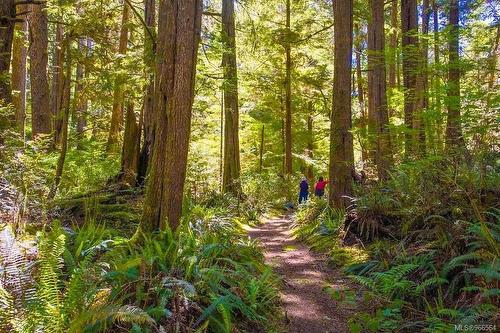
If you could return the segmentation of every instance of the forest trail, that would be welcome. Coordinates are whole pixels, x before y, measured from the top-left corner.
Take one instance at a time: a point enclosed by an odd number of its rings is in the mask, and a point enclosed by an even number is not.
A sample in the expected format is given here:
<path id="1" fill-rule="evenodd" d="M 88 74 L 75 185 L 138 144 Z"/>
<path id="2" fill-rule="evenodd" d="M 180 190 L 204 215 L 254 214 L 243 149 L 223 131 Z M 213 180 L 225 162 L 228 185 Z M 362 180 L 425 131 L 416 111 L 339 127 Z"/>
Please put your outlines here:
<path id="1" fill-rule="evenodd" d="M 284 309 L 287 331 L 291 333 L 338 333 L 349 332 L 347 325 L 347 320 L 354 310 L 352 301 L 349 305 L 344 301 L 337 301 L 331 296 L 331 292 L 349 290 L 349 281 L 340 271 L 328 268 L 325 259 L 313 252 L 293 237 L 291 233 L 292 217 L 286 216 L 271 218 L 265 218 L 262 224 L 252 228 L 249 232 L 250 237 L 259 241 L 263 248 L 266 263 L 274 268 L 275 273 L 281 277 L 283 282 L 280 294 Z"/>

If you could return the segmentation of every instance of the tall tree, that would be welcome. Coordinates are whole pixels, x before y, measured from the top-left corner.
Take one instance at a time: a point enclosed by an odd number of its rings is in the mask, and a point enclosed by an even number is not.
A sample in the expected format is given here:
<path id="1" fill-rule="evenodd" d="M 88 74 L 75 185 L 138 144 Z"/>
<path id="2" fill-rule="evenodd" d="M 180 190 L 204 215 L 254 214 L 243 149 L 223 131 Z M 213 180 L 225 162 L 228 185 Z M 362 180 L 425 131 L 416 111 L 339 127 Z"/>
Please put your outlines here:
<path id="1" fill-rule="evenodd" d="M 155 42 L 155 23 L 156 19 L 155 15 L 156 9 L 156 0 L 144 0 L 145 14 L 144 22 L 145 24 L 145 39 L 144 61 L 147 73 L 147 83 L 145 87 L 143 109 L 140 123 L 142 124 L 143 145 L 142 145 L 139 159 L 138 172 L 138 183 L 142 184 L 145 180 L 151 155 L 154 139 L 154 115 L 153 113 L 154 107 L 153 103 L 154 99 L 154 76 Z"/>
<path id="2" fill-rule="evenodd" d="M 404 96 L 404 120 L 407 130 L 405 137 L 405 155 L 408 157 L 413 155 L 413 137 L 412 133 L 413 127 L 416 102 L 416 96 L 417 76 L 419 52 L 418 47 L 418 43 L 417 8 L 417 4 L 416 0 L 401 0 L 401 23 L 402 37 L 403 59 L 403 74 Z"/>
<path id="3" fill-rule="evenodd" d="M 49 89 L 47 73 L 48 53 L 47 55 L 48 39 L 48 21 L 45 2 L 38 4 L 31 4 L 28 16 L 30 44 L 29 52 L 30 62 L 31 103 L 32 117 L 32 128 L 33 138 L 40 134 L 49 134 L 52 130 L 52 121 L 49 98 Z"/>
<path id="4" fill-rule="evenodd" d="M 146 229 L 162 229 L 169 225 L 174 231 L 180 223 L 190 132 L 190 126 L 194 93 L 197 53 L 200 36 L 202 8 L 202 0 L 162 0 L 160 3 L 158 25 L 157 64 L 156 71 L 157 75 L 155 87 L 155 112 L 156 130 L 150 174 L 143 214 L 142 226 Z"/>
<path id="5" fill-rule="evenodd" d="M 388 84 L 389 88 L 395 88 L 397 80 L 396 79 L 397 72 L 396 70 L 398 59 L 397 55 L 398 33 L 398 0 L 391 0 L 391 22 L 390 43 L 389 47 L 390 52 L 390 56 L 388 70 Z"/>
<path id="6" fill-rule="evenodd" d="M 447 93 L 446 104 L 448 112 L 446 134 L 446 143 L 449 148 L 454 148 L 459 146 L 463 146 L 463 141 L 460 116 L 460 69 L 459 46 L 459 9 L 458 0 L 450 0 L 449 9 L 449 19 L 448 24 L 449 28 L 448 37 L 448 57 L 449 61 L 448 66 L 448 72 Z"/>
<path id="7" fill-rule="evenodd" d="M 368 161 L 369 157 L 367 149 L 367 143 L 365 142 L 367 121 L 366 108 L 366 104 L 364 98 L 364 82 L 362 74 L 362 56 L 363 48 L 362 48 L 364 36 L 361 32 L 359 28 L 359 24 L 355 24 L 354 27 L 355 38 L 354 39 L 354 44 L 356 60 L 356 78 L 357 92 L 358 102 L 361 114 L 359 124 L 361 135 L 360 134 L 361 157 L 364 164 Z"/>
<path id="8" fill-rule="evenodd" d="M 80 143 L 84 136 L 84 133 L 87 121 L 86 112 L 87 114 L 88 102 L 87 97 L 83 93 L 84 87 L 85 69 L 84 65 L 81 61 L 77 63 L 76 70 L 76 80 L 74 98 L 75 107 L 76 125 L 76 131 L 78 142 L 78 146 L 80 149 Z M 78 40 L 78 50 L 80 54 L 88 54 L 88 49 L 87 47 L 88 43 L 87 38 L 81 36 Z"/>
<path id="9" fill-rule="evenodd" d="M 292 172 L 292 116 L 291 93 L 291 69 L 292 65 L 291 54 L 291 9 L 290 0 L 286 0 L 286 27 L 285 50 L 286 61 L 285 68 L 286 66 L 285 81 L 285 174 L 290 175 Z"/>
<path id="10" fill-rule="evenodd" d="M 224 132 L 224 161 L 223 184 L 223 191 L 231 193 L 238 197 L 241 193 L 240 174 L 239 117 L 238 94 L 238 84 L 236 58 L 236 45 L 235 30 L 234 7 L 234 0 L 222 0 L 222 38 L 224 46 L 222 66 L 223 66 L 224 80 L 223 86 L 224 98 L 225 121 Z"/>
<path id="11" fill-rule="evenodd" d="M 9 73 L 11 57 L 12 44 L 14 32 L 14 26 L 16 11 L 14 0 L 3 0 L 0 4 L 0 100 L 7 104 L 11 102 L 11 89 L 9 77 Z"/>
<path id="12" fill-rule="evenodd" d="M 107 148 L 107 152 L 116 151 L 118 148 L 119 133 L 123 126 L 123 95 L 124 97 L 123 88 L 124 78 L 119 74 L 114 83 L 113 99 L 112 112 L 108 137 Z M 129 30 L 128 25 L 130 13 L 130 8 L 128 3 L 125 0 L 123 6 L 122 19 L 119 40 L 119 46 L 118 51 L 119 55 L 125 55 L 127 51 Z"/>
<path id="13" fill-rule="evenodd" d="M 384 0 L 370 0 L 369 3 L 371 11 L 371 16 L 368 23 L 368 64 L 369 114 L 369 132 L 373 142 L 370 146 L 375 149 L 375 160 L 377 167 L 379 179 L 386 179 L 388 175 L 388 171 L 392 163 L 392 154 L 390 141 L 386 91 L 385 60 L 384 50 L 385 44 L 384 21 Z"/>
<path id="14" fill-rule="evenodd" d="M 429 0 L 422 0 L 422 14 L 421 33 L 423 37 L 420 43 L 421 51 L 419 68 L 420 68 L 417 87 L 417 113 L 415 116 L 418 120 L 415 126 L 417 133 L 416 143 L 417 145 L 416 150 L 421 156 L 425 155 L 426 149 L 426 126 L 424 117 L 424 113 L 429 106 L 428 57 L 428 51 L 429 45 L 427 37 L 429 32 L 430 10 Z"/>
<path id="15" fill-rule="evenodd" d="M 60 153 L 58 160 L 53 184 L 48 196 L 49 199 L 53 199 L 55 196 L 59 187 L 63 174 L 64 168 L 68 147 L 68 140 L 70 108 L 71 75 L 72 71 L 72 62 L 70 48 L 70 40 L 66 39 L 62 46 L 67 51 L 63 53 L 64 58 L 62 62 L 65 66 L 64 71 L 64 77 L 61 89 L 64 92 L 61 97 L 61 109 L 62 123 L 60 143 L 61 144 Z"/>
<path id="16" fill-rule="evenodd" d="M 24 138 L 25 134 L 26 104 L 26 80 L 27 68 L 26 64 L 27 60 L 27 47 L 26 47 L 28 32 L 28 24 L 25 12 L 26 12 L 26 5 L 20 5 L 16 7 L 17 14 L 18 12 L 17 18 L 23 21 L 15 23 L 15 31 L 12 49 L 12 102 L 15 110 L 16 126 L 21 136 Z"/>
<path id="17" fill-rule="evenodd" d="M 125 120 L 124 140 L 123 145 L 121 163 L 120 181 L 135 187 L 137 176 L 140 148 L 140 128 L 137 122 L 134 110 L 134 104 L 132 100 L 129 100 L 127 104 L 127 110 Z"/>
<path id="18" fill-rule="evenodd" d="M 54 138 L 54 146 L 56 147 L 60 146 L 62 137 L 64 112 L 62 105 L 63 96 L 65 92 L 64 89 L 65 71 L 63 67 L 64 63 L 65 51 L 64 46 L 68 44 L 64 42 L 64 31 L 62 22 L 58 22 L 56 25 L 56 34 L 53 57 L 51 89 L 51 96 L 50 105 L 53 118 Z"/>
<path id="19" fill-rule="evenodd" d="M 353 30 L 353 0 L 333 1 L 334 17 L 334 73 L 333 96 L 333 110 L 331 119 L 330 136 L 330 163 L 329 170 L 330 184 L 329 203 L 331 207 L 339 208 L 347 206 L 348 202 L 344 196 L 350 196 L 352 193 L 352 178 L 354 169 L 354 161 L 353 140 L 351 131 L 352 123 L 351 96 L 351 88 L 352 48 L 353 40 L 352 36 Z"/>
<path id="20" fill-rule="evenodd" d="M 437 118 L 435 131 L 436 141 L 436 151 L 442 151 L 442 126 L 441 107 L 441 76 L 438 70 L 440 63 L 440 50 L 439 27 L 439 9 L 437 4 L 437 0 L 432 0 L 433 21 L 434 63 L 433 79 L 434 99 L 434 108 L 440 114 Z"/>

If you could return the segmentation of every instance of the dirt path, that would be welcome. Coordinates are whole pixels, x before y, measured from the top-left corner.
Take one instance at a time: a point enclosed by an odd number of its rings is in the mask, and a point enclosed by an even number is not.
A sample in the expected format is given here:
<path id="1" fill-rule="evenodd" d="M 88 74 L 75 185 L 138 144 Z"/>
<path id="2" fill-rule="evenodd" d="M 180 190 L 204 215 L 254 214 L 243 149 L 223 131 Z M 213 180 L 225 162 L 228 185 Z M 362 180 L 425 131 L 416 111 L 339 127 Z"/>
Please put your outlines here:
<path id="1" fill-rule="evenodd" d="M 277 274 L 281 275 L 283 282 L 281 293 L 287 324 L 288 332 L 301 333 L 339 333 L 348 332 L 347 320 L 353 308 L 342 301 L 336 301 L 327 291 L 348 289 L 348 281 L 340 272 L 328 268 L 324 260 L 320 255 L 313 253 L 304 245 L 294 239 L 290 232 L 292 222 L 290 217 L 285 216 L 263 220 L 263 224 L 248 231 L 251 237 L 257 239 L 263 247 L 266 263 L 272 266 Z"/>

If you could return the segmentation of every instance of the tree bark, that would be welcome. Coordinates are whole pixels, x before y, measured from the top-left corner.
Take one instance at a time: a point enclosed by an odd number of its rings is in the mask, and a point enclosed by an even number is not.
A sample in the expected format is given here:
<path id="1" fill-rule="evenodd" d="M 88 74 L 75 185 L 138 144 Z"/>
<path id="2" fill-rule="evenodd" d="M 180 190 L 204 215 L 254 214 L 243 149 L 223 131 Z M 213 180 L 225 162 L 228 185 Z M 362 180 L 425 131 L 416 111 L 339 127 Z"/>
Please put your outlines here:
<path id="1" fill-rule="evenodd" d="M 156 0 L 144 0 L 145 12 L 145 39 L 144 61 L 146 66 L 148 81 L 145 90 L 143 113 L 143 124 L 142 128 L 143 136 L 143 144 L 141 148 L 138 170 L 138 183 L 143 184 L 148 171 L 148 166 L 151 159 L 153 145 L 155 133 L 154 128 L 154 71 L 155 43 L 151 38 L 147 30 L 153 33 L 155 32 L 155 24 L 156 20 L 155 16 L 156 6 Z"/>
<path id="2" fill-rule="evenodd" d="M 362 70 L 361 66 L 363 37 L 359 29 L 359 25 L 355 23 L 354 27 L 355 31 L 355 36 L 354 43 L 356 59 L 356 77 L 358 101 L 359 106 L 361 113 L 361 118 L 359 122 L 360 132 L 361 159 L 362 159 L 363 163 L 367 162 L 369 159 L 369 155 L 367 149 L 367 129 L 366 131 L 367 123 L 366 106 L 364 98 L 364 82 L 362 74 Z"/>
<path id="3" fill-rule="evenodd" d="M 291 24 L 290 20 L 291 12 L 290 0 L 286 0 L 286 35 L 285 46 L 286 62 L 285 85 L 285 109 L 286 113 L 285 118 L 285 174 L 289 176 L 292 174 L 292 117 L 291 92 L 291 68 L 292 64 L 291 55 Z"/>
<path id="4" fill-rule="evenodd" d="M 309 114 L 307 120 L 307 147 L 306 151 L 308 159 L 309 159 L 307 164 L 306 173 L 307 178 L 312 181 L 314 178 L 314 172 L 313 168 L 312 161 L 314 157 L 314 144 L 313 121 L 313 105 L 312 101 L 308 101 L 308 106 Z"/>
<path id="5" fill-rule="evenodd" d="M 418 31 L 417 20 L 417 5 L 416 0 L 401 0 L 401 27 L 402 31 L 403 65 L 404 104 L 404 121 L 407 131 L 405 134 L 405 156 L 408 158 L 414 155 L 413 144 L 413 139 L 414 117 L 416 106 L 416 99 L 417 77 L 419 52 L 418 47 L 418 39 L 417 35 Z"/>
<path id="6" fill-rule="evenodd" d="M 25 134 L 26 106 L 26 98 L 27 50 L 28 23 L 25 13 L 22 16 L 18 15 L 18 19 L 24 20 L 15 24 L 15 32 L 12 50 L 12 102 L 15 110 L 16 128 L 24 140 Z M 26 6 L 17 6 L 17 12 L 21 13 L 27 11 Z"/>
<path id="7" fill-rule="evenodd" d="M 180 223 L 190 132 L 190 126 L 194 93 L 197 53 L 200 36 L 202 8 L 202 0 L 162 0 L 160 3 L 157 60 L 157 77 L 155 87 L 155 102 L 156 130 L 150 174 L 144 209 L 142 224 L 145 230 L 164 229 L 168 224 L 174 231 Z"/>
<path id="8" fill-rule="evenodd" d="M 262 171 L 263 165 L 263 156 L 265 140 L 265 125 L 262 125 L 261 134 L 260 146 L 259 159 L 259 173 L 263 172 Z"/>
<path id="9" fill-rule="evenodd" d="M 60 184 L 64 170 L 64 166 L 68 148 L 68 127 L 70 111 L 70 103 L 71 77 L 72 70 L 71 53 L 69 52 L 70 45 L 67 39 L 62 47 L 67 48 L 68 52 L 64 53 L 65 61 L 65 77 L 63 81 L 62 91 L 64 91 L 61 102 L 62 120 L 61 143 L 60 155 L 59 156 L 56 168 L 56 172 L 53 185 L 49 193 L 48 197 L 50 200 L 54 198 L 56 194 Z"/>
<path id="10" fill-rule="evenodd" d="M 83 95 L 84 84 L 83 81 L 85 77 L 85 69 L 83 64 L 79 62 L 76 68 L 76 81 L 74 97 L 76 121 L 76 132 L 78 143 L 78 148 L 82 148 L 80 146 L 81 141 L 84 137 L 84 135 L 87 119 L 86 121 L 86 116 L 88 105 L 87 97 Z M 87 39 L 84 37 L 78 39 L 78 50 L 80 54 L 84 53 L 84 52 L 88 53 L 87 46 Z"/>
<path id="11" fill-rule="evenodd" d="M 384 0 L 370 0 L 371 17 L 368 23 L 368 76 L 369 100 L 369 129 L 370 135 L 373 139 L 373 146 L 375 149 L 375 160 L 377 167 L 379 180 L 383 180 L 387 179 L 389 170 L 392 165 L 392 154 L 390 136 L 388 127 L 389 123 L 387 107 L 385 64 L 385 59 L 384 50 L 385 46 L 384 19 Z"/>
<path id="12" fill-rule="evenodd" d="M 224 159 L 223 190 L 224 193 L 231 193 L 236 196 L 241 196 L 240 172 L 239 121 L 238 90 L 238 86 L 236 56 L 234 8 L 234 0 L 223 0 L 222 11 L 222 38 L 224 46 L 222 65 L 224 74 L 224 82 L 223 86 L 224 94 L 225 123 L 224 130 Z"/>
<path id="13" fill-rule="evenodd" d="M 52 119 L 50 107 L 48 78 L 47 77 L 47 70 L 48 56 L 47 52 L 48 42 L 48 22 L 45 4 L 31 4 L 28 16 L 30 44 L 29 52 L 30 60 L 31 105 L 32 113 L 32 130 L 33 138 L 35 138 L 40 134 L 49 134 L 52 130 Z"/>
<path id="14" fill-rule="evenodd" d="M 420 69 L 418 74 L 417 97 L 416 115 L 417 121 L 414 126 L 417 132 L 416 135 L 416 150 L 420 157 L 425 156 L 426 152 L 426 130 L 429 126 L 425 122 L 423 114 L 427 110 L 429 105 L 428 76 L 428 41 L 427 37 L 429 30 L 430 9 L 429 0 L 422 0 L 422 24 L 421 33 L 423 37 L 420 44 L 421 48 L 420 63 Z"/>
<path id="15" fill-rule="evenodd" d="M 2 102 L 6 105 L 12 102 L 11 95 L 11 89 L 9 73 L 11 57 L 12 43 L 13 41 L 16 10 L 14 0 L 3 0 L 0 4 L 0 102 Z"/>
<path id="16" fill-rule="evenodd" d="M 64 91 L 64 77 L 65 73 L 63 68 L 64 62 L 65 51 L 63 46 L 64 42 L 64 35 L 63 26 L 61 23 L 57 23 L 56 28 L 56 35 L 53 59 L 51 89 L 51 99 L 50 103 L 53 120 L 54 136 L 54 147 L 59 147 L 61 143 L 63 127 L 63 121 L 65 110 L 63 110 L 62 103 Z"/>
<path id="17" fill-rule="evenodd" d="M 351 73 L 353 18 L 353 0 L 346 0 L 344 1 L 334 1 L 334 38 L 335 42 L 334 51 L 334 66 L 333 109 L 331 121 L 330 142 L 330 161 L 329 172 L 330 182 L 329 203 L 331 207 L 338 208 L 346 207 L 350 201 L 344 197 L 352 195 L 352 177 L 354 169 L 354 161 L 353 140 L 351 132 L 352 122 L 351 97 Z"/>
<path id="18" fill-rule="evenodd" d="M 140 128 L 137 123 L 136 117 L 134 111 L 134 105 L 132 101 L 129 101 L 127 105 L 127 109 L 125 125 L 124 138 L 122 153 L 120 181 L 132 186 L 136 185 L 140 148 Z"/>
<path id="19" fill-rule="evenodd" d="M 461 127 L 460 112 L 460 70 L 459 47 L 459 11 L 458 0 L 450 0 L 449 13 L 449 23 L 448 48 L 449 56 L 448 71 L 447 94 L 446 103 L 448 112 L 446 134 L 446 143 L 448 148 L 452 149 L 464 146 Z"/>
<path id="20" fill-rule="evenodd" d="M 396 88 L 396 72 L 397 60 L 398 28 L 398 21 L 397 23 L 398 15 L 398 0 L 391 0 L 391 22 L 390 45 L 390 59 L 388 69 L 388 86 L 392 89 Z"/>
<path id="21" fill-rule="evenodd" d="M 113 95 L 113 102 L 111 119 L 107 145 L 107 152 L 116 152 L 118 148 L 119 134 L 123 126 L 123 96 L 124 98 L 123 85 L 126 78 L 120 76 L 115 79 Z M 123 5 L 122 20 L 119 41 L 119 47 L 118 51 L 119 55 L 125 55 L 127 51 L 128 41 L 128 24 L 130 12 L 130 8 L 126 0 Z"/>
<path id="22" fill-rule="evenodd" d="M 438 69 L 440 65 L 440 51 L 439 28 L 439 9 L 437 5 L 436 0 L 432 0 L 433 22 L 434 52 L 434 65 L 435 69 L 433 73 L 433 77 L 434 99 L 435 106 L 433 107 L 438 111 L 438 116 L 436 122 L 435 134 L 436 138 L 436 148 L 437 152 L 441 152 L 443 149 L 443 141 L 442 137 L 443 127 L 443 123 L 441 113 L 442 104 L 441 99 L 441 77 L 440 73 Z"/>

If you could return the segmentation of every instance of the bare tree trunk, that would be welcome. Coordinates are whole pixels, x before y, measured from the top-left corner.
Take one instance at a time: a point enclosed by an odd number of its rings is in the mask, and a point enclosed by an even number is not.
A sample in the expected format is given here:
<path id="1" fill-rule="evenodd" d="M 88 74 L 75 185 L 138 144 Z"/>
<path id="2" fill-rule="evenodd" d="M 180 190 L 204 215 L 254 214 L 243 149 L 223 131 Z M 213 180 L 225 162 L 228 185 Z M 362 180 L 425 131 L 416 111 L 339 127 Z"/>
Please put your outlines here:
<path id="1" fill-rule="evenodd" d="M 346 0 L 344 1 L 334 1 L 334 38 L 335 42 L 334 53 L 334 84 L 333 111 L 331 121 L 330 144 L 330 165 L 329 169 L 330 183 L 329 203 L 331 207 L 337 208 L 346 207 L 349 202 L 344 196 L 352 196 L 352 179 L 354 168 L 354 161 L 353 140 L 351 131 L 352 123 L 351 96 L 351 73 L 353 19 L 353 0 Z"/>
<path id="2" fill-rule="evenodd" d="M 307 120 L 307 147 L 306 152 L 309 160 L 307 166 L 306 173 L 306 177 L 310 180 L 314 180 L 314 174 L 312 162 L 314 155 L 314 144 L 313 121 L 313 105 L 312 101 L 308 101 L 308 106 L 309 114 Z"/>
<path id="3" fill-rule="evenodd" d="M 68 127 L 70 111 L 70 100 L 71 80 L 72 65 L 71 60 L 71 52 L 69 52 L 70 45 L 70 41 L 66 40 L 62 46 L 68 50 L 64 54 L 66 60 L 65 77 L 63 81 L 63 86 L 61 89 L 66 93 L 63 93 L 61 104 L 62 112 L 62 121 L 61 144 L 60 154 L 58 160 L 53 185 L 49 193 L 48 198 L 53 199 L 56 194 L 60 184 L 64 170 L 64 166 L 68 148 Z"/>
<path id="4" fill-rule="evenodd" d="M 138 167 L 140 148 L 140 128 L 137 123 L 136 117 L 134 111 L 134 106 L 133 101 L 129 101 L 127 105 L 127 109 L 125 125 L 123 149 L 122 152 L 121 170 L 120 181 L 135 187 L 136 184 Z"/>
<path id="5" fill-rule="evenodd" d="M 87 124 L 86 116 L 88 105 L 86 96 L 83 96 L 83 92 L 84 86 L 83 81 L 85 77 L 85 70 L 84 65 L 79 62 L 76 69 L 76 81 L 74 97 L 76 122 L 76 133 L 78 142 L 77 146 L 81 149 L 80 145 L 81 141 L 84 137 L 85 128 Z M 87 39 L 83 37 L 78 40 L 78 50 L 80 54 L 84 52 L 87 48 Z"/>
<path id="6" fill-rule="evenodd" d="M 398 30 L 398 0 L 391 0 L 391 22 L 390 45 L 390 59 L 388 69 L 388 86 L 392 89 L 396 88 L 396 70 L 397 62 L 398 56 L 397 58 Z"/>
<path id="7" fill-rule="evenodd" d="M 263 165 L 263 158 L 265 134 L 265 125 L 262 125 L 261 134 L 259 158 L 259 173 L 263 172 L 262 171 Z"/>
<path id="8" fill-rule="evenodd" d="M 146 230 L 163 229 L 168 225 L 175 231 L 180 222 L 189 143 L 192 107 L 194 96 L 194 89 L 197 53 L 200 35 L 202 8 L 202 0 L 162 0 L 160 3 L 159 16 L 158 46 L 155 96 L 156 132 L 149 181 L 144 208 L 142 225 Z"/>
<path id="9" fill-rule="evenodd" d="M 32 4 L 28 15 L 30 43 L 29 53 L 30 59 L 31 106 L 32 112 L 32 128 L 33 138 L 36 138 L 38 134 L 49 134 L 52 130 L 52 124 L 49 95 L 49 90 L 47 73 L 48 53 L 47 55 L 48 39 L 48 21 L 45 8 L 45 4 Z"/>
<path id="10" fill-rule="evenodd" d="M 285 108 L 286 112 L 285 121 L 285 175 L 291 175 L 293 170 L 292 169 L 292 117 L 291 94 L 291 68 L 292 64 L 291 55 L 291 40 L 290 42 L 291 34 L 291 24 L 290 20 L 291 12 L 290 0 L 286 0 L 286 32 L 287 32 L 285 44 L 286 61 L 285 94 Z"/>
<path id="11" fill-rule="evenodd" d="M 358 102 L 361 113 L 361 118 L 359 123 L 361 135 L 360 136 L 361 156 L 363 163 L 367 162 L 369 160 L 369 156 L 367 148 L 367 122 L 366 107 L 364 97 L 364 87 L 363 89 L 364 81 L 362 75 L 361 65 L 363 37 L 359 29 L 359 25 L 355 23 L 354 27 L 355 31 L 355 40 L 354 38 L 356 61 L 356 74 L 357 92 Z"/>
<path id="12" fill-rule="evenodd" d="M 370 135 L 374 137 L 375 149 L 375 160 L 377 167 L 379 179 L 383 180 L 387 179 L 389 170 L 392 165 L 392 154 L 390 136 L 388 127 L 389 123 L 387 108 L 386 86 L 385 63 L 384 49 L 385 45 L 384 20 L 384 0 L 370 0 L 371 18 L 368 23 L 368 75 L 369 101 L 371 113 L 369 116 L 369 121 Z"/>
<path id="13" fill-rule="evenodd" d="M 107 147 L 107 152 L 114 152 L 118 150 L 119 133 L 123 126 L 123 96 L 124 98 L 123 85 L 126 78 L 120 77 L 116 77 L 114 85 L 113 100 L 112 113 L 108 138 Z M 125 1 L 123 5 L 122 20 L 120 33 L 118 54 L 125 55 L 127 51 L 128 39 L 128 25 L 130 8 L 126 1 Z"/>
<path id="14" fill-rule="evenodd" d="M 241 196 L 240 170 L 239 123 L 238 86 L 236 59 L 235 29 L 234 10 L 234 0 L 223 0 L 222 13 L 222 37 L 224 45 L 223 58 L 222 62 L 224 74 L 224 103 L 225 115 L 224 138 L 224 162 L 223 185 L 223 193 L 229 192 L 236 196 Z"/>
<path id="15" fill-rule="evenodd" d="M 423 37 L 420 44 L 421 48 L 419 79 L 417 93 L 417 115 L 418 121 L 415 127 L 417 131 L 416 150 L 420 156 L 425 156 L 426 152 L 426 131 L 429 127 L 423 115 L 429 106 L 429 97 L 428 68 L 428 48 L 429 48 L 427 36 L 429 31 L 429 27 L 430 11 L 429 0 L 422 0 L 422 26 L 421 33 Z"/>
<path id="16" fill-rule="evenodd" d="M 450 0 L 449 17 L 449 22 L 448 49 L 449 55 L 448 72 L 447 95 L 446 103 L 448 111 L 446 134 L 446 143 L 448 148 L 464 147 L 464 143 L 462 133 L 460 115 L 460 70 L 459 47 L 459 11 L 458 0 Z"/>
<path id="17" fill-rule="evenodd" d="M 16 9 L 15 4 L 13 0 L 3 0 L 0 4 L 0 102 L 7 104 L 11 103 L 11 88 L 9 76 L 9 71 L 10 67 L 12 44 L 13 40 Z"/>
<path id="18" fill-rule="evenodd" d="M 155 48 L 155 43 L 150 34 L 154 34 L 155 30 L 155 24 L 156 20 L 155 16 L 156 6 L 156 0 L 144 0 L 145 12 L 145 38 L 147 38 L 145 42 L 144 59 L 148 77 L 148 81 L 145 90 L 143 113 L 143 124 L 142 128 L 143 136 L 143 145 L 141 149 L 138 170 L 138 183 L 143 184 L 148 171 L 148 166 L 151 159 L 153 143 L 155 134 L 154 128 L 154 59 L 156 51 Z"/>
<path id="19" fill-rule="evenodd" d="M 419 55 L 417 31 L 418 33 L 417 18 L 417 7 L 416 0 L 402 0 L 401 9 L 402 42 L 403 54 L 403 74 L 404 96 L 404 122 L 407 128 L 407 132 L 405 135 L 405 156 L 408 158 L 414 154 L 413 145 L 413 138 L 412 131 L 414 127 L 414 117 L 416 105 L 417 72 L 418 68 L 418 61 Z"/>
<path id="20" fill-rule="evenodd" d="M 64 70 L 63 66 L 65 53 L 63 43 L 65 46 L 63 26 L 61 23 L 57 23 L 56 28 L 56 36 L 54 48 L 53 63 L 52 69 L 53 71 L 51 85 L 51 99 L 50 103 L 52 112 L 54 133 L 54 147 L 59 147 L 61 143 L 63 127 L 63 121 L 65 110 L 64 111 L 61 104 L 63 99 L 64 89 Z"/>
<path id="21" fill-rule="evenodd" d="M 26 95 L 27 55 L 27 49 L 28 23 L 25 13 L 21 16 L 16 17 L 24 21 L 16 23 L 15 28 L 16 32 L 14 36 L 12 51 L 12 102 L 15 110 L 16 126 L 23 140 L 25 136 L 26 106 Z M 26 6 L 19 5 L 17 8 L 17 12 L 21 13 L 27 11 Z"/>
<path id="22" fill-rule="evenodd" d="M 441 115 L 442 108 L 441 97 L 441 76 L 438 70 L 440 63 L 440 57 L 439 24 L 439 10 L 437 5 L 436 0 L 432 0 L 433 20 L 434 49 L 434 67 L 435 69 L 433 74 L 434 86 L 434 92 L 435 96 L 434 101 L 435 105 L 434 107 L 438 112 L 438 117 L 437 117 L 435 133 L 436 139 L 436 151 L 439 152 L 443 151 L 443 140 L 442 136 L 443 128 L 443 118 Z"/>

